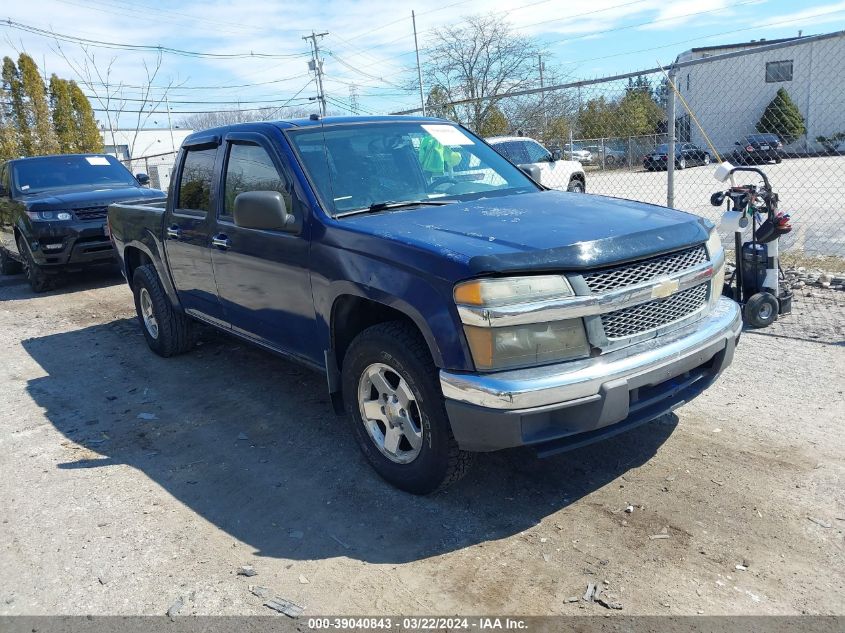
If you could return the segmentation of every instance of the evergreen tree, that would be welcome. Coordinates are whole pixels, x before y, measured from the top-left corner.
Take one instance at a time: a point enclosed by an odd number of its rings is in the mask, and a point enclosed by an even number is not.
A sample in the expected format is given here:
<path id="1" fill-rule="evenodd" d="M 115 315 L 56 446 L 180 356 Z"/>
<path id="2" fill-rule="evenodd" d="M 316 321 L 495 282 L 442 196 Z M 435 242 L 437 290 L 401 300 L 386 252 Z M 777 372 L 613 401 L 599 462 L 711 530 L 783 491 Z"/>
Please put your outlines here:
<path id="1" fill-rule="evenodd" d="M 506 117 L 498 107 L 493 106 L 490 110 L 481 127 L 478 133 L 483 137 L 501 136 L 507 134 L 509 129 L 509 124 Z"/>
<path id="2" fill-rule="evenodd" d="M 24 97 L 28 101 L 30 118 L 29 125 L 32 136 L 32 144 L 31 153 L 38 155 L 53 154 L 59 152 L 59 146 L 51 119 L 46 87 L 35 62 L 29 55 L 22 53 L 19 57 L 18 66 Z"/>
<path id="3" fill-rule="evenodd" d="M 770 133 L 778 135 L 785 144 L 792 143 L 806 132 L 806 128 L 804 118 L 801 113 L 784 88 L 780 88 L 773 99 L 768 105 L 756 127 L 757 131 L 761 133 Z"/>
<path id="4" fill-rule="evenodd" d="M 90 102 L 76 82 L 71 80 L 68 85 L 73 107 L 73 115 L 77 132 L 77 151 L 85 153 L 102 153 L 104 149 L 103 141 Z"/>
<path id="5" fill-rule="evenodd" d="M 8 57 L 4 57 L 2 70 L 3 90 L 8 97 L 8 108 L 6 112 L 6 122 L 13 128 L 14 144 L 14 155 L 32 155 L 33 141 L 29 124 L 30 118 L 28 105 L 24 97 L 24 93 L 19 71 L 13 60 Z"/>
<path id="6" fill-rule="evenodd" d="M 53 74 L 50 79 L 49 85 L 50 95 L 50 104 L 52 112 L 53 127 L 58 141 L 60 153 L 71 153 L 78 152 L 79 132 L 74 116 L 73 102 L 68 82 Z"/>

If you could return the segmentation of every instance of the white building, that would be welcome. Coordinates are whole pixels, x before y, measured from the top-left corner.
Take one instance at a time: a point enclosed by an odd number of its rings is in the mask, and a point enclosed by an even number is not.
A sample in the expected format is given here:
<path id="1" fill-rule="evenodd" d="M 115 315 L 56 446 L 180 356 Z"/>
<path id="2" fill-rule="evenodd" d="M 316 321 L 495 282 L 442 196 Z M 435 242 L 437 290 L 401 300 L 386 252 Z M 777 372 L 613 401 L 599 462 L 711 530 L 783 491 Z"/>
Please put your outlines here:
<path id="1" fill-rule="evenodd" d="M 112 131 L 107 129 L 101 130 L 105 151 L 123 161 L 132 173 L 148 173 L 153 187 L 164 190 L 168 188 L 176 154 L 184 139 L 194 131 L 189 129 L 146 128 L 138 129 L 120 128 Z"/>
<path id="2" fill-rule="evenodd" d="M 733 150 L 735 142 L 747 134 L 757 133 L 756 126 L 765 109 L 781 87 L 785 89 L 804 117 L 807 134 L 787 147 L 787 151 L 798 152 L 817 151 L 822 149 L 815 139 L 819 136 L 830 136 L 845 129 L 845 31 L 819 36 L 766 40 L 691 49 L 678 56 L 677 63 L 709 59 L 693 65 L 678 67 L 676 81 L 679 90 L 715 146 L 721 152 Z M 691 122 L 681 103 L 676 103 L 677 133 L 679 140 L 688 140 L 703 147 L 707 145 L 697 126 Z M 748 50 L 744 55 L 723 58 L 718 56 Z"/>

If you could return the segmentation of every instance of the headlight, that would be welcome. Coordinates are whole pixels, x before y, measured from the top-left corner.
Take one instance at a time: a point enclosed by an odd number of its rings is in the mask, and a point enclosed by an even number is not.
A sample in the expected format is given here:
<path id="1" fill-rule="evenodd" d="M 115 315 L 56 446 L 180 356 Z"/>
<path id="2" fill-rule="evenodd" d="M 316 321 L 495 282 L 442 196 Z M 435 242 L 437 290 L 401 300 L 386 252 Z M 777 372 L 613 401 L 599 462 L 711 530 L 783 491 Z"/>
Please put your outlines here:
<path id="1" fill-rule="evenodd" d="M 562 361 L 589 355 L 589 348 L 582 319 L 571 319 L 543 323 L 498 327 L 463 326 L 477 370 L 495 370 L 529 366 Z M 572 297 L 574 293 L 567 279 L 561 275 L 540 275 L 522 277 L 479 279 L 458 284 L 453 292 L 457 305 L 477 307 L 498 307 Z"/>
<path id="2" fill-rule="evenodd" d="M 26 211 L 27 215 L 34 221 L 64 221 L 71 220 L 73 216 L 70 212 L 64 211 Z"/>
<path id="3" fill-rule="evenodd" d="M 710 303 L 711 307 L 715 305 L 722 293 L 725 276 L 725 253 L 721 243 L 721 239 L 716 228 L 712 228 L 706 246 L 709 258 L 713 264 L 713 275 L 711 280 Z"/>
<path id="4" fill-rule="evenodd" d="M 563 321 L 504 327 L 487 327 L 463 326 L 477 370 L 502 369 L 537 365 L 589 356 L 589 347 L 581 319 L 572 319 Z"/>
<path id="5" fill-rule="evenodd" d="M 574 295 L 573 291 L 565 277 L 561 275 L 544 275 L 523 277 L 482 279 L 465 282 L 457 285 L 454 290 L 454 298 L 457 304 L 491 307 L 559 298 L 570 297 Z"/>

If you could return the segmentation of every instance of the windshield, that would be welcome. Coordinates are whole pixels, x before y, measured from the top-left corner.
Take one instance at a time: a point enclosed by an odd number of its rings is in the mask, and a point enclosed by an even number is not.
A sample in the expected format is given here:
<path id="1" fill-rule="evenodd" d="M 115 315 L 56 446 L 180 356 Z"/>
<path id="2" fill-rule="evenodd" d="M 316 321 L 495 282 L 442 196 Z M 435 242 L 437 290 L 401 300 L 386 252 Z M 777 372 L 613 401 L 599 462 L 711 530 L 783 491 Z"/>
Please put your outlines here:
<path id="1" fill-rule="evenodd" d="M 490 147 L 464 130 L 452 124 L 430 122 L 390 121 L 307 127 L 287 131 L 311 182 L 326 209 L 333 215 L 365 209 L 385 203 L 426 202 L 473 199 L 537 191 L 538 187 L 518 169 Z"/>
<path id="2" fill-rule="evenodd" d="M 12 164 L 12 177 L 15 188 L 23 194 L 28 194 L 52 190 L 92 187 L 101 187 L 138 186 L 137 182 L 130 172 L 113 156 L 91 156 L 66 155 L 31 158 Z"/>

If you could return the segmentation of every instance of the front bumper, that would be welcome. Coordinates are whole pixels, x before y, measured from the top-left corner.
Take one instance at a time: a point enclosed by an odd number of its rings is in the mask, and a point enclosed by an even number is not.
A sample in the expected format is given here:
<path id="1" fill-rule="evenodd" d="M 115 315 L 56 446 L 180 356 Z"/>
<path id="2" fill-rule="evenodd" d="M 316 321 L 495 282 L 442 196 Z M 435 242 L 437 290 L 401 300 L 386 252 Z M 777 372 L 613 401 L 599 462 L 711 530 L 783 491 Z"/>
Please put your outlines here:
<path id="1" fill-rule="evenodd" d="M 739 305 L 729 299 L 720 298 L 715 308 L 701 320 L 670 333 L 597 357 L 548 366 L 485 374 L 471 374 L 441 371 L 440 380 L 453 433 L 460 447 L 469 451 L 489 451 L 524 445 L 536 446 L 541 455 L 568 450 L 621 432 L 665 414 L 697 396 L 730 364 L 742 327 Z"/>
<path id="2" fill-rule="evenodd" d="M 110 240 L 104 233 L 105 219 L 94 221 L 85 221 L 45 223 L 41 226 L 34 228 L 28 242 L 33 259 L 37 265 L 47 268 L 71 267 L 105 263 L 114 260 L 116 254 Z"/>

